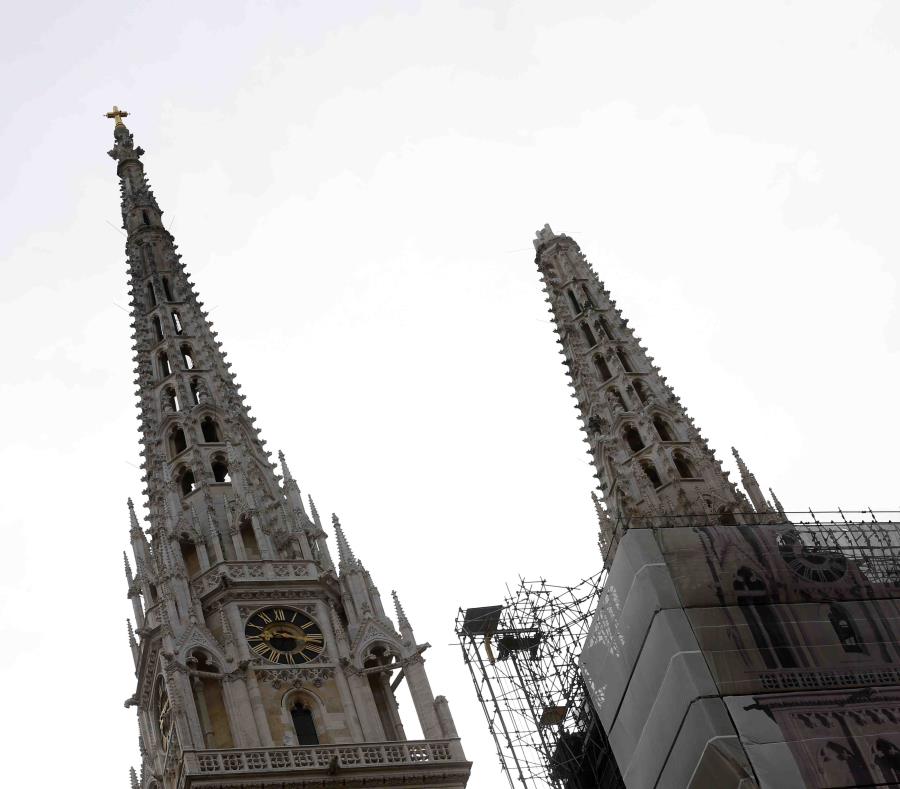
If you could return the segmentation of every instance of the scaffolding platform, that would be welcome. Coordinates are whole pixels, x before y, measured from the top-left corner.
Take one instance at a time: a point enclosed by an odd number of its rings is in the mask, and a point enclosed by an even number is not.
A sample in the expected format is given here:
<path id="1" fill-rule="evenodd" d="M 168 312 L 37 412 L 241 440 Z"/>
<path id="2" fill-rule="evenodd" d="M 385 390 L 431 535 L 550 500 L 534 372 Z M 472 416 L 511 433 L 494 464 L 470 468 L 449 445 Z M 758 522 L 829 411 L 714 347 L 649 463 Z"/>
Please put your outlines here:
<path id="1" fill-rule="evenodd" d="M 587 695 L 579 667 L 579 656 L 602 590 L 600 573 L 570 586 L 555 586 L 544 581 L 522 581 L 502 604 L 460 610 L 455 627 L 460 646 L 496 746 L 501 766 L 512 788 L 519 786 L 535 789 L 616 789 L 624 786 L 604 732 Z"/>

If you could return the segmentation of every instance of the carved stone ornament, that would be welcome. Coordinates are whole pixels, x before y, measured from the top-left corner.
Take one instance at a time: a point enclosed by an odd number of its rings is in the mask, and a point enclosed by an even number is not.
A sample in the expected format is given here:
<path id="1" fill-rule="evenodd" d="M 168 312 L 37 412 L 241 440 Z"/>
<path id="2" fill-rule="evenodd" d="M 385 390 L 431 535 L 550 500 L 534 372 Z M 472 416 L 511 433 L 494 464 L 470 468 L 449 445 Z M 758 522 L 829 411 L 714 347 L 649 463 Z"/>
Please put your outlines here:
<path id="1" fill-rule="evenodd" d="M 333 678 L 335 672 L 334 668 L 322 666 L 323 667 L 313 667 L 286 669 L 268 668 L 256 670 L 257 679 L 272 685 L 277 690 L 289 687 L 299 688 L 305 684 L 310 684 L 317 688 L 322 686 L 325 681 Z"/>

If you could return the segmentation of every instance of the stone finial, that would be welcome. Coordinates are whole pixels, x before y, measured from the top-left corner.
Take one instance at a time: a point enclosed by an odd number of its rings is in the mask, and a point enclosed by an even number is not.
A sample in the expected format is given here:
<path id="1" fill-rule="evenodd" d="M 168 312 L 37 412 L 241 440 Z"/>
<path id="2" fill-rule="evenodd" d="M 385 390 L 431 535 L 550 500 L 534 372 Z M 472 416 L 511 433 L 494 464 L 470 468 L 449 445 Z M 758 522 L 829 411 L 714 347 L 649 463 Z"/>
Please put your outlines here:
<path id="1" fill-rule="evenodd" d="M 356 558 L 347 540 L 337 515 L 332 513 L 332 522 L 335 530 L 338 546 L 339 556 L 339 560 L 342 570 L 355 568 L 357 562 Z"/>
<path id="2" fill-rule="evenodd" d="M 339 642 L 345 643 L 349 643 L 348 635 L 333 604 L 329 604 L 329 611 L 332 627 Z"/>
<path id="3" fill-rule="evenodd" d="M 223 606 L 221 601 L 218 606 L 218 612 L 220 619 L 222 631 L 222 643 L 227 647 L 232 646 L 235 642 L 234 637 Z"/>
<path id="4" fill-rule="evenodd" d="M 133 766 L 130 769 L 130 781 L 131 789 L 140 789 L 140 786 L 138 780 L 137 774 Z"/>
<path id="5" fill-rule="evenodd" d="M 732 452 L 737 464 L 740 473 L 742 477 L 750 474 L 749 470 L 736 448 L 732 446 L 731 448 Z"/>
<path id="6" fill-rule="evenodd" d="M 126 619 L 127 625 L 127 633 L 128 631 L 129 644 L 132 650 L 136 650 L 138 645 L 136 639 L 133 628 L 130 618 Z"/>
<path id="7" fill-rule="evenodd" d="M 321 530 L 322 528 L 320 517 L 313 499 L 311 495 L 309 495 L 308 500 L 309 500 L 311 516 L 314 524 L 317 528 Z"/>
<path id="8" fill-rule="evenodd" d="M 772 488 L 769 488 L 769 491 L 776 508 L 780 516 L 787 520 L 787 517 L 784 509 L 782 505 Z"/>
<path id="9" fill-rule="evenodd" d="M 123 556 L 126 578 L 129 590 L 129 592 L 132 586 L 134 578 L 128 557 L 127 552 L 123 551 Z"/>
<path id="10" fill-rule="evenodd" d="M 134 537 L 136 532 L 140 533 L 140 535 L 143 535 L 143 531 L 140 526 L 135 510 L 134 504 L 130 496 L 127 500 L 127 504 L 129 512 L 129 519 L 131 535 Z"/>
<path id="11" fill-rule="evenodd" d="M 398 623 L 401 627 L 404 625 L 410 625 L 404 610 L 399 600 L 396 590 L 391 591 Z"/>
<path id="12" fill-rule="evenodd" d="M 279 460 L 282 470 L 282 474 L 285 480 L 290 481 L 294 479 L 291 473 L 285 458 L 283 451 L 279 450 L 278 455 Z"/>

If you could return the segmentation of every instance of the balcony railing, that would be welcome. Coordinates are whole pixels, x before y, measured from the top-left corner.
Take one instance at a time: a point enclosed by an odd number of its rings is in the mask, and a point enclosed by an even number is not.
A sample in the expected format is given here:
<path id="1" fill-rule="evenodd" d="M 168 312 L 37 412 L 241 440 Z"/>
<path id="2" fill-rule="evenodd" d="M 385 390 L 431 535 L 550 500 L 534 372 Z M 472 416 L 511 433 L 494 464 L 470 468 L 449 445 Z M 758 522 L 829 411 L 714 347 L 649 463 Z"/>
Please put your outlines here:
<path id="1" fill-rule="evenodd" d="M 455 762 L 467 765 L 457 740 L 436 741 L 404 741 L 345 745 L 191 751 L 184 751 L 182 778 L 262 772 L 324 771 L 337 768 L 344 770 L 356 768 L 382 768 L 435 765 Z"/>

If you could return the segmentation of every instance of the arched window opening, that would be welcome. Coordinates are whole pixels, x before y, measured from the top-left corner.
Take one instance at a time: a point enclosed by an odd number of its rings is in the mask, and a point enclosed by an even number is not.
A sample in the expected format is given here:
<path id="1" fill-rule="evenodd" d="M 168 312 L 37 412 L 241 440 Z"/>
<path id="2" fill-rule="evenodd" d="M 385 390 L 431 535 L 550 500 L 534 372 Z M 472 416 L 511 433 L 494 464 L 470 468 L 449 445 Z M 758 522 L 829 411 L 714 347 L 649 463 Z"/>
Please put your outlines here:
<path id="1" fill-rule="evenodd" d="M 200 389 L 198 381 L 194 378 L 190 383 L 190 388 L 192 400 L 194 405 L 199 405 L 201 400 L 200 395 Z"/>
<path id="2" fill-rule="evenodd" d="M 305 706 L 301 702 L 297 701 L 292 706 L 290 712 L 291 718 L 296 736 L 298 745 L 319 745 L 319 741 L 314 722 L 312 712 Z"/>
<path id="3" fill-rule="evenodd" d="M 261 555 L 256 537 L 251 520 L 246 517 L 241 520 L 239 531 L 245 554 L 247 560 L 257 560 L 261 559 Z"/>
<path id="4" fill-rule="evenodd" d="M 573 291 L 571 290 L 567 290 L 567 294 L 570 301 L 571 307 L 575 316 L 579 315 L 582 310 L 580 305 Z"/>
<path id="5" fill-rule="evenodd" d="M 170 444 L 173 457 L 178 455 L 187 448 L 187 443 L 184 431 L 179 427 L 175 427 L 170 434 Z"/>
<path id="6" fill-rule="evenodd" d="M 145 265 L 148 267 L 152 266 L 154 263 L 154 254 L 152 245 L 148 244 L 142 247 L 142 254 Z"/>
<path id="7" fill-rule="evenodd" d="M 586 285 L 582 285 L 581 289 L 583 296 L 585 305 L 591 307 L 595 307 L 595 304 Z"/>
<path id="8" fill-rule="evenodd" d="M 395 720 L 392 713 L 396 714 L 397 704 L 394 694 L 390 687 L 388 673 L 380 671 L 368 674 L 368 679 L 380 716 L 387 740 L 399 740 L 399 735 Z M 366 669 L 391 664 L 391 655 L 384 647 L 377 647 L 371 651 L 370 655 L 363 665 Z"/>
<path id="9" fill-rule="evenodd" d="M 171 291 L 169 281 L 167 277 L 162 277 L 162 283 L 164 292 L 166 300 L 171 301 L 173 300 Z"/>
<path id="10" fill-rule="evenodd" d="M 616 353 L 621 363 L 624 370 L 629 373 L 633 372 L 633 368 L 629 359 L 625 353 L 622 349 L 618 349 Z"/>
<path id="11" fill-rule="evenodd" d="M 148 308 L 152 309 L 157 305 L 157 301 L 155 291 L 152 282 L 147 282 L 147 294 Z"/>
<path id="12" fill-rule="evenodd" d="M 162 405 L 164 413 L 175 413 L 178 409 L 178 403 L 176 394 L 174 389 L 170 388 L 165 388 L 162 393 Z"/>
<path id="13" fill-rule="evenodd" d="M 167 355 L 165 352 L 161 352 L 158 356 L 159 369 L 161 378 L 165 378 L 171 374 L 171 369 Z"/>
<path id="14" fill-rule="evenodd" d="M 648 401 L 648 394 L 645 386 L 640 381 L 636 380 L 633 383 L 635 392 L 642 404 L 646 404 Z"/>
<path id="15" fill-rule="evenodd" d="M 587 343 L 588 343 L 589 347 L 594 347 L 596 344 L 596 340 L 593 333 L 590 328 L 586 323 L 581 323 L 581 330 Z"/>
<path id="16" fill-rule="evenodd" d="M 202 433 L 205 442 L 210 443 L 218 443 L 221 441 L 220 434 L 217 423 L 211 417 L 207 417 L 201 424 Z"/>
<path id="17" fill-rule="evenodd" d="M 195 479 L 193 473 L 190 469 L 184 469 L 179 478 L 180 487 L 183 495 L 187 496 L 195 490 Z"/>
<path id="18" fill-rule="evenodd" d="M 611 379 L 612 375 L 610 370 L 605 360 L 599 356 L 594 356 L 594 363 L 601 377 L 601 381 L 605 382 Z"/>
<path id="19" fill-rule="evenodd" d="M 176 335 L 181 335 L 183 332 L 183 327 L 179 316 L 176 311 L 172 311 L 171 315 L 172 319 L 173 326 L 175 330 Z"/>
<path id="20" fill-rule="evenodd" d="M 157 343 L 163 339 L 163 332 L 161 322 L 159 316 L 153 316 L 152 322 L 155 334 L 156 339 Z"/>
<path id="21" fill-rule="evenodd" d="M 636 452 L 644 448 L 644 443 L 637 429 L 632 426 L 627 426 L 624 432 L 624 437 L 626 442 L 633 452 Z"/>
<path id="22" fill-rule="evenodd" d="M 851 618 L 843 607 L 832 603 L 829 608 L 828 618 L 845 653 L 865 653 L 867 652 Z"/>
<path id="23" fill-rule="evenodd" d="M 621 392 L 616 386 L 612 386 L 608 390 L 613 399 L 614 403 L 618 405 L 624 412 L 628 410 L 625 400 Z"/>
<path id="24" fill-rule="evenodd" d="M 642 464 L 642 468 L 645 474 L 650 481 L 654 488 L 658 488 L 662 486 L 662 481 L 654 465 L 649 461 Z"/>
<path id="25" fill-rule="evenodd" d="M 607 323 L 602 316 L 598 316 L 594 324 L 595 328 L 608 338 L 612 339 L 612 335 L 609 328 Z"/>
<path id="26" fill-rule="evenodd" d="M 655 416 L 653 419 L 653 424 L 656 431 L 662 441 L 672 441 L 674 440 L 672 432 L 666 420 L 659 416 Z"/>
<path id="27" fill-rule="evenodd" d="M 200 571 L 200 564 L 196 546 L 194 543 L 186 539 L 181 539 L 179 544 L 186 571 L 189 578 L 196 576 Z"/>
<path id="28" fill-rule="evenodd" d="M 696 476 L 693 466 L 689 460 L 685 456 L 680 453 L 676 453 L 673 458 L 674 464 L 681 478 L 695 478 Z"/>
<path id="29" fill-rule="evenodd" d="M 187 661 L 191 683 L 192 692 L 203 732 L 206 748 L 233 748 L 234 744 L 223 694 L 219 668 L 202 652 L 196 651 Z"/>
<path id="30" fill-rule="evenodd" d="M 211 464 L 214 480 L 216 482 L 230 482 L 231 480 L 228 470 L 227 462 L 221 458 L 216 458 Z"/>
<path id="31" fill-rule="evenodd" d="M 184 364 L 184 368 L 187 370 L 193 369 L 195 365 L 193 360 L 191 348 L 189 345 L 182 345 L 180 348 Z"/>
<path id="32" fill-rule="evenodd" d="M 723 509 L 719 511 L 718 522 L 722 525 L 737 525 L 737 521 L 732 512 Z"/>
<path id="33" fill-rule="evenodd" d="M 142 220 L 144 225 L 146 226 L 150 225 L 150 222 L 148 214 L 146 210 L 142 210 Z"/>

